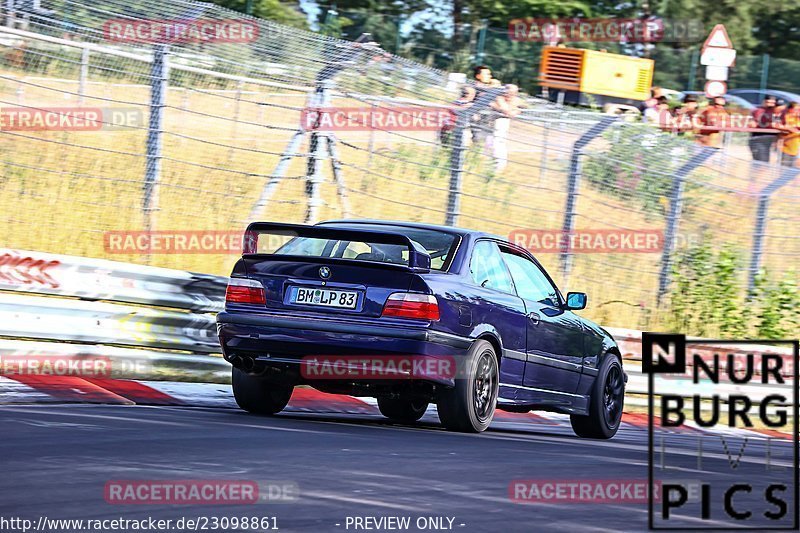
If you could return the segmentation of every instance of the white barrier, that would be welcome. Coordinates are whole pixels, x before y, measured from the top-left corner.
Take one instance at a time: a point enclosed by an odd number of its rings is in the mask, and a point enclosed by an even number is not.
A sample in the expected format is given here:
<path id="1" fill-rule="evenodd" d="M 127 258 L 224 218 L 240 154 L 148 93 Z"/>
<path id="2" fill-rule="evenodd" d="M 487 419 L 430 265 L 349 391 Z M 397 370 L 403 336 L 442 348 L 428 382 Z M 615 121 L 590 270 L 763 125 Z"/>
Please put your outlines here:
<path id="1" fill-rule="evenodd" d="M 168 269 L 138 265 L 106 260 L 0 248 L 0 290 L 49 295 L 177 308 L 206 312 L 216 312 L 222 309 L 227 278 Z"/>
<path id="2" fill-rule="evenodd" d="M 0 248 L 0 336 L 12 339 L 0 342 L 0 355 L 66 355 L 77 357 L 104 355 L 108 357 L 191 368 L 201 368 L 201 372 L 223 373 L 227 364 L 219 357 L 210 356 L 220 353 L 213 313 L 222 310 L 227 279 L 223 277 L 104 260 Z M 634 395 L 647 394 L 647 376 L 641 373 L 641 331 L 621 328 L 606 328 L 618 342 L 629 378 L 627 392 Z M 758 359 L 765 353 L 779 354 L 784 358 L 784 376 L 793 376 L 793 351 L 785 347 L 728 344 L 716 345 L 712 341 L 692 344 L 692 350 L 703 352 L 705 360 L 717 353 L 724 359 L 727 353 L 754 353 Z M 725 393 L 745 394 L 757 403 L 768 394 L 783 387 L 726 383 L 721 386 Z M 662 392 L 681 394 L 688 389 L 680 380 L 666 380 Z M 52 342 L 32 342 L 28 339 L 33 339 Z"/>

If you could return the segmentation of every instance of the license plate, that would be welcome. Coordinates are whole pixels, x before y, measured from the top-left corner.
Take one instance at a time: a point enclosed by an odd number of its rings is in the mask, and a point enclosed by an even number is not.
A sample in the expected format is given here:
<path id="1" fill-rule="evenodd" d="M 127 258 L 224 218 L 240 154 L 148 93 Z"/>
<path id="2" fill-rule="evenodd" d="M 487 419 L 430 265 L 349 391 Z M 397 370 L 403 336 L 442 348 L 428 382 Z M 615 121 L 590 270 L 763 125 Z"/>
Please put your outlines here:
<path id="1" fill-rule="evenodd" d="M 290 302 L 297 304 L 340 308 L 351 309 L 355 309 L 357 302 L 357 292 L 340 290 L 315 288 L 293 287 Z"/>

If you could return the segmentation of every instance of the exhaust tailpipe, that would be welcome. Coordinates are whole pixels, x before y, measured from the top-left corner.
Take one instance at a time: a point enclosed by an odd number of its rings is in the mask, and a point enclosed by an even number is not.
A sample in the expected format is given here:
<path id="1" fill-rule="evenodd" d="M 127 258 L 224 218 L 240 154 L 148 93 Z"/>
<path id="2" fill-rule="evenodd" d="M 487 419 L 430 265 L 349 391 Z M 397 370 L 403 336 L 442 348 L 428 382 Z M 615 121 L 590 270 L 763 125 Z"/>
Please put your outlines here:
<path id="1" fill-rule="evenodd" d="M 255 360 L 251 357 L 243 357 L 241 361 L 241 366 L 242 370 L 249 372 L 253 370 L 255 366 Z"/>

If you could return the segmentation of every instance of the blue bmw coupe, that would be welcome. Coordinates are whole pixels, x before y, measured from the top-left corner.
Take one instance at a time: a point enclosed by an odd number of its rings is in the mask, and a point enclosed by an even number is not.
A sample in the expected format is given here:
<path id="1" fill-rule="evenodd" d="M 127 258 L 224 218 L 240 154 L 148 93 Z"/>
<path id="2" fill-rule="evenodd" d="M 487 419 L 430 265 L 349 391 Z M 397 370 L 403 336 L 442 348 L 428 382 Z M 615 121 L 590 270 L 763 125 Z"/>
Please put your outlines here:
<path id="1" fill-rule="evenodd" d="M 564 297 L 546 271 L 527 250 L 487 233 L 444 226 L 368 220 L 340 220 L 308 225 L 257 222 L 249 225 L 244 237 L 243 254 L 233 268 L 226 295 L 225 310 L 217 315 L 218 334 L 225 359 L 232 364 L 233 393 L 239 406 L 252 413 L 275 414 L 285 408 L 296 385 L 309 385 L 324 392 L 376 398 L 381 414 L 399 422 L 412 423 L 420 419 L 431 402 L 435 403 L 441 423 L 450 430 L 479 433 L 489 426 L 497 408 L 515 412 L 541 410 L 569 414 L 577 436 L 608 439 L 617 433 L 622 415 L 626 377 L 617 344 L 608 332 L 573 312 L 586 307 L 587 295 L 573 291 Z"/>

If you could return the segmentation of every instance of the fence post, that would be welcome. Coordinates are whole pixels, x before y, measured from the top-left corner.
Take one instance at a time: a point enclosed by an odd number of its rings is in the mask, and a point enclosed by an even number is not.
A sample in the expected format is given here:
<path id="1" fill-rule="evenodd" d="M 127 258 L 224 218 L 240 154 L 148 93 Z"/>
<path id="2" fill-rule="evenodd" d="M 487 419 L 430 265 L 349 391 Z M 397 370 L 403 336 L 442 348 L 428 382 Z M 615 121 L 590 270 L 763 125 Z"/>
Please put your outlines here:
<path id="1" fill-rule="evenodd" d="M 760 84 L 760 88 L 762 99 L 763 95 L 767 88 L 769 71 L 770 55 L 765 53 L 762 57 L 762 70 Z"/>
<path id="2" fill-rule="evenodd" d="M 567 195 L 562 235 L 568 236 L 573 232 L 577 198 L 582 169 L 582 157 L 584 148 L 593 140 L 619 119 L 617 116 L 605 116 L 592 126 L 574 143 L 570 163 L 567 188 Z M 564 240 L 566 244 L 561 254 L 561 264 L 564 277 L 568 278 L 572 265 L 572 254 L 568 237 Z"/>
<path id="3" fill-rule="evenodd" d="M 157 209 L 156 190 L 160 176 L 162 159 L 162 137 L 163 113 L 166 102 L 166 94 L 168 83 L 169 68 L 168 63 L 168 46 L 163 44 L 156 44 L 154 48 L 151 69 L 151 90 L 150 113 L 146 149 L 146 171 L 144 187 L 144 198 L 143 205 L 145 230 L 150 231 L 153 225 L 152 212 Z"/>
<path id="4" fill-rule="evenodd" d="M 485 19 L 482 21 L 482 25 L 479 31 L 478 40 L 476 50 L 476 63 L 480 65 L 483 61 L 485 48 L 486 36 L 488 23 Z"/>
<path id="5" fill-rule="evenodd" d="M 396 29 L 395 55 L 400 55 L 401 51 L 402 42 L 402 38 L 401 29 L 404 22 L 404 17 L 401 15 L 397 16 Z"/>
<path id="6" fill-rule="evenodd" d="M 373 154 L 374 150 L 375 140 L 375 128 L 370 127 L 369 131 L 368 152 L 368 157 L 366 166 L 367 170 L 371 168 Z M 370 102 L 370 125 L 374 123 L 374 113 L 376 105 L 374 102 Z"/>
<path id="7" fill-rule="evenodd" d="M 464 135 L 469 125 L 469 117 L 487 109 L 498 97 L 506 92 L 505 87 L 483 91 L 475 100 L 472 106 L 467 109 L 456 110 L 456 123 L 452 133 L 451 142 L 450 180 L 449 185 L 445 224 L 449 226 L 457 225 L 459 216 L 461 189 L 461 183 L 464 167 L 465 140 Z"/>
<path id="8" fill-rule="evenodd" d="M 469 119 L 464 115 L 460 115 L 457 119 L 455 127 L 452 134 L 451 155 L 451 169 L 445 224 L 449 226 L 455 226 L 458 222 L 460 203 L 461 181 L 463 172 L 464 162 L 465 143 L 464 134 Z"/>
<path id="9" fill-rule="evenodd" d="M 5 21 L 7 27 L 13 28 L 15 19 L 15 0 L 6 0 L 5 5 L 6 16 Z"/>
<path id="10" fill-rule="evenodd" d="M 544 181 L 546 173 L 547 167 L 548 147 L 549 139 L 550 121 L 546 116 L 544 119 L 543 132 L 543 137 L 542 150 L 540 154 L 539 184 L 541 185 Z"/>
<path id="11" fill-rule="evenodd" d="M 241 79 L 237 84 L 236 88 L 231 131 L 231 145 L 228 151 L 227 160 L 229 163 L 234 159 L 235 151 L 233 144 L 237 136 L 237 127 L 240 120 L 240 111 L 242 94 L 244 87 L 244 83 Z"/>
<path id="12" fill-rule="evenodd" d="M 81 60 L 79 77 L 78 100 L 79 105 L 83 105 L 85 100 L 89 68 L 89 55 L 90 53 L 88 48 L 85 47 L 81 49 Z"/>
<path id="13" fill-rule="evenodd" d="M 307 164 L 306 183 L 305 191 L 308 199 L 305 223 L 312 224 L 317 221 L 319 207 L 323 204 L 320 195 L 320 185 L 323 181 L 322 170 L 322 162 L 325 157 L 324 150 L 325 135 L 316 129 L 311 130 L 309 145 L 309 156 Z M 314 104 L 311 108 L 319 108 L 325 110 L 330 107 L 330 90 L 334 83 L 328 78 L 320 80 L 315 91 Z"/>
<path id="14" fill-rule="evenodd" d="M 765 187 L 759 194 L 758 206 L 755 225 L 753 235 L 753 241 L 750 264 L 748 272 L 748 295 L 752 296 L 755 290 L 756 279 L 760 268 L 761 259 L 763 251 L 763 244 L 766 228 L 768 211 L 770 198 L 778 189 L 791 182 L 800 174 L 800 170 L 789 167 L 784 167 L 780 177 Z"/>
<path id="15" fill-rule="evenodd" d="M 657 299 L 659 306 L 667 291 L 671 277 L 672 261 L 672 255 L 683 207 L 683 194 L 685 186 L 685 178 L 695 169 L 717 152 L 714 148 L 700 147 L 693 156 L 676 171 L 670 196 L 670 211 L 668 215 L 667 224 L 664 236 Z"/>
<path id="16" fill-rule="evenodd" d="M 693 48 L 690 61 L 690 69 L 687 84 L 687 91 L 693 91 L 696 80 L 696 74 L 697 66 L 699 58 L 699 52 L 697 48 Z"/>

